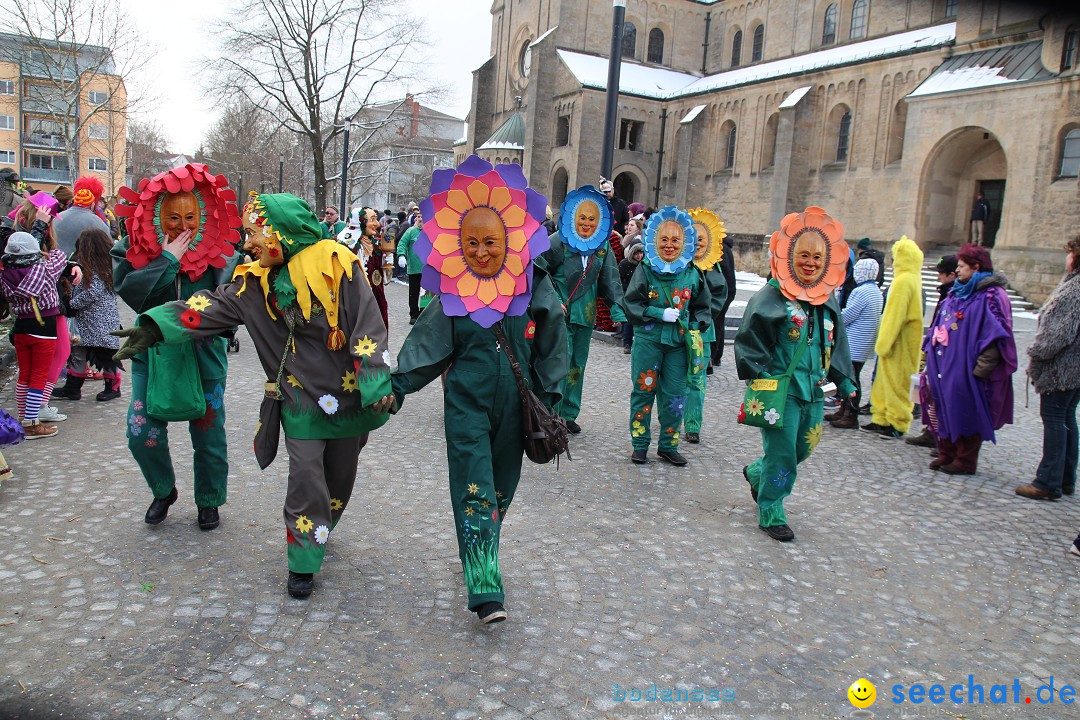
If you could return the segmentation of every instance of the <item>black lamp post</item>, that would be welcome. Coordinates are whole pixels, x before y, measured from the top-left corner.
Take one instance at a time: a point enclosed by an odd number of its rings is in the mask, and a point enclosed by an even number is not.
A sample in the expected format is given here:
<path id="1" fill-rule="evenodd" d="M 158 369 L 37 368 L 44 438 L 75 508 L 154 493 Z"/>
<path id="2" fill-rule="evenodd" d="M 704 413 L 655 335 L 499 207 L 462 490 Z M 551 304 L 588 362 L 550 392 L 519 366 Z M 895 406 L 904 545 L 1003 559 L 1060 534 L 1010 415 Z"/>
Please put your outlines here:
<path id="1" fill-rule="evenodd" d="M 613 13 L 612 36 L 608 70 L 606 104 L 601 169 L 601 175 L 606 178 L 611 178 L 615 137 L 615 123 L 617 115 L 617 107 L 621 66 L 622 44 L 623 29 L 625 17 L 626 0 L 613 0 Z"/>
<path id="2" fill-rule="evenodd" d="M 283 190 L 283 180 L 284 156 L 283 152 L 279 154 L 279 168 L 278 189 L 278 193 L 281 193 Z"/>

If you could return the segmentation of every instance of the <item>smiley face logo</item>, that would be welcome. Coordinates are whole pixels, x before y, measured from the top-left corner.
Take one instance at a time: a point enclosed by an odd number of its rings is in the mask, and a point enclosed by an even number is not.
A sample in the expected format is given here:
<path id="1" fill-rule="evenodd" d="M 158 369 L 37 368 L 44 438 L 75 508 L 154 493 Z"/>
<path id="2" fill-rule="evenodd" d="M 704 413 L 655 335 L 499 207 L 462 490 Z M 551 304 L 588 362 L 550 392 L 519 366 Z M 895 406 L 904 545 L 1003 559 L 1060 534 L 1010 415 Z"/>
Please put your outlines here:
<path id="1" fill-rule="evenodd" d="M 864 678 L 860 678 L 851 685 L 848 690 L 848 697 L 853 706 L 860 709 L 864 709 L 870 706 L 875 702 L 876 696 L 876 690 L 875 686 Z"/>

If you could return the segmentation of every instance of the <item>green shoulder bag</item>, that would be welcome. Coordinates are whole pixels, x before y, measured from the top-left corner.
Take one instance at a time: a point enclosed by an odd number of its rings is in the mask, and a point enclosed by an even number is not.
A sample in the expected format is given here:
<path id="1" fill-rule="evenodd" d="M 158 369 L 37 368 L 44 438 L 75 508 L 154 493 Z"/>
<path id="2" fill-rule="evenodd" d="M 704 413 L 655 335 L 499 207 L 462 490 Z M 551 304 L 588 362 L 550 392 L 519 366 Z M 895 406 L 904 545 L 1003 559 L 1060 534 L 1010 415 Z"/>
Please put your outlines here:
<path id="1" fill-rule="evenodd" d="M 751 380 L 747 387 L 737 420 L 741 424 L 763 428 L 782 429 L 789 385 L 794 370 L 805 353 L 807 342 L 799 342 L 786 371 L 783 375 L 771 378 L 760 378 Z"/>
<path id="2" fill-rule="evenodd" d="M 160 344 L 148 349 L 148 382 L 146 394 L 146 413 L 161 422 L 197 420 L 205 415 L 206 405 L 198 363 L 192 342 L 168 345 Z"/>

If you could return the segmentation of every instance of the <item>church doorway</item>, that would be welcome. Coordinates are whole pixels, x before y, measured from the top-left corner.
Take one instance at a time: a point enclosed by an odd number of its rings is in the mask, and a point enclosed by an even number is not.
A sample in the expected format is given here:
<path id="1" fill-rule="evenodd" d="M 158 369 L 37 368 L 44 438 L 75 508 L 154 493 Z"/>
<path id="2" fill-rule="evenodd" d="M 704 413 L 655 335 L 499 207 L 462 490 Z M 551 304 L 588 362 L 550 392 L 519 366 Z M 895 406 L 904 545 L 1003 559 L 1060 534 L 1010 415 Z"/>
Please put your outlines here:
<path id="1" fill-rule="evenodd" d="M 1007 209 L 1005 203 L 1005 187 L 1007 175 L 1007 160 L 1002 146 L 994 135 L 982 127 L 970 126 L 953 131 L 940 140 L 928 156 L 923 168 L 916 210 L 916 239 L 922 247 L 957 247 L 971 240 L 971 214 L 978 192 L 983 192 L 991 207 L 990 220 L 984 225 L 984 244 L 991 244 L 1002 239 L 999 232 Z"/>
<path id="2" fill-rule="evenodd" d="M 637 193 L 637 181 L 633 174 L 626 172 L 622 172 L 616 176 L 613 182 L 615 195 L 629 204 L 635 201 Z"/>

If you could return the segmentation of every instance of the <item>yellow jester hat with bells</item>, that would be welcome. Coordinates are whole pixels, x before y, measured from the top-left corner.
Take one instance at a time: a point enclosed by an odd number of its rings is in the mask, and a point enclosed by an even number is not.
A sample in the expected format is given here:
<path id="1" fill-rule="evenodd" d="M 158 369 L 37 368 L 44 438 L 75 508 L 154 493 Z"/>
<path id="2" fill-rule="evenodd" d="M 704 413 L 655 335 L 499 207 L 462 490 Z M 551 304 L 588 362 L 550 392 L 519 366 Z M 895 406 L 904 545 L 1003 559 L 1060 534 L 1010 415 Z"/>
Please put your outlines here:
<path id="1" fill-rule="evenodd" d="M 331 351 L 341 350 L 346 344 L 345 334 L 338 326 L 338 290 L 343 275 L 351 279 L 354 266 L 359 260 L 347 247 L 333 240 L 325 239 L 318 219 L 305 201 L 289 193 L 261 194 L 252 191 L 242 217 L 261 229 L 266 250 L 271 256 L 282 253 L 285 263 L 274 276 L 275 267 L 262 267 L 257 261 L 237 267 L 233 277 L 244 277 L 244 283 L 237 295 L 245 292 L 248 275 L 258 278 L 265 298 L 267 311 L 273 319 L 294 305 L 298 307 L 304 319 L 310 322 L 313 297 L 323 307 L 330 329 L 326 344 Z"/>

